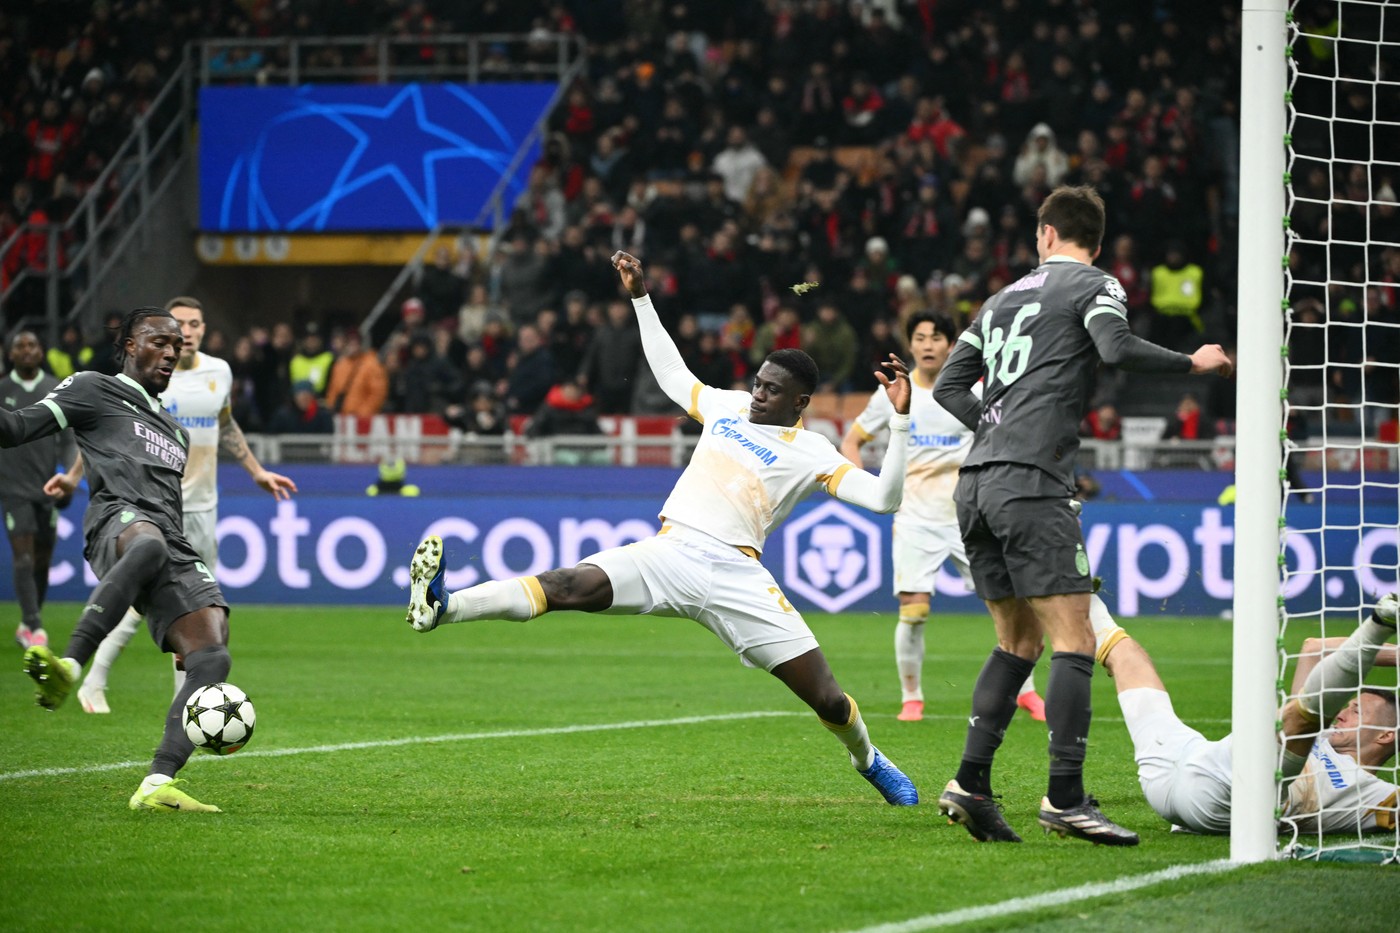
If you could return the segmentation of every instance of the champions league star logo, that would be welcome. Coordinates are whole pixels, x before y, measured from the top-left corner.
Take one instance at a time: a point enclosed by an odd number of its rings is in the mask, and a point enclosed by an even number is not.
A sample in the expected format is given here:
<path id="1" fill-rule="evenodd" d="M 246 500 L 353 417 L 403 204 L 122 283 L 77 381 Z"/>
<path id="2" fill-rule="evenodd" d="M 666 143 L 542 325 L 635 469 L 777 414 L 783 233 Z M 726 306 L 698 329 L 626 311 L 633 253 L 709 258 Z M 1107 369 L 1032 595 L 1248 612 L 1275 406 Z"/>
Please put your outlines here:
<path id="1" fill-rule="evenodd" d="M 856 602 L 881 585 L 882 556 L 880 531 L 877 525 L 833 500 L 824 504 L 789 522 L 784 529 L 784 588 L 800 594 L 825 611 L 836 612 Z"/>

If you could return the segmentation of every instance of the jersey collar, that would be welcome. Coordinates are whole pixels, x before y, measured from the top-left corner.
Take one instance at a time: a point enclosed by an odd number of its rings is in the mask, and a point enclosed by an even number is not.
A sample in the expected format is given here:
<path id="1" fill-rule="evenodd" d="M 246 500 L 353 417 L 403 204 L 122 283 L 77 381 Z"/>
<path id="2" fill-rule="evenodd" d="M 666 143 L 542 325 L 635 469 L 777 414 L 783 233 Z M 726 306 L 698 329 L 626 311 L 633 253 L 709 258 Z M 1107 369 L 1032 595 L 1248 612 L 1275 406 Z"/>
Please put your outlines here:
<path id="1" fill-rule="evenodd" d="M 127 376 L 124 372 L 116 375 L 117 379 L 134 388 L 145 398 L 152 411 L 161 411 L 162 407 L 157 399 L 151 397 L 141 384 Z"/>
<path id="2" fill-rule="evenodd" d="M 1081 260 L 1067 255 L 1057 254 L 1046 259 L 1045 264 L 1056 262 L 1066 262 L 1082 264 L 1087 264 Z"/>
<path id="3" fill-rule="evenodd" d="M 26 382 L 19 377 L 17 370 L 12 370 L 9 374 L 10 378 L 27 392 L 32 392 L 45 375 L 41 369 L 32 380 Z"/>

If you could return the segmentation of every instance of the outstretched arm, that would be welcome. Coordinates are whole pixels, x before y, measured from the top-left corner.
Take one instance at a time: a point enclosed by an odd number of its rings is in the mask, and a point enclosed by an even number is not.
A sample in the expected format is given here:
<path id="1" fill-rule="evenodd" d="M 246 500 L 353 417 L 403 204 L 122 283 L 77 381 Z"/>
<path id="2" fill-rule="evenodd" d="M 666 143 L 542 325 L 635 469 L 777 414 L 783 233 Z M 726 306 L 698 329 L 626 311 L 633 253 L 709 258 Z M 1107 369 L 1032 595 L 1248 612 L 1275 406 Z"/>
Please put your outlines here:
<path id="1" fill-rule="evenodd" d="M 84 464 L 81 452 L 78 452 L 71 466 L 66 472 L 53 475 L 43 486 L 43 492 L 52 498 L 62 499 L 73 494 L 84 473 Z"/>
<path id="2" fill-rule="evenodd" d="M 612 262 L 632 300 L 638 321 L 644 354 L 660 387 L 672 401 L 688 412 L 693 408 L 695 395 L 701 384 L 685 364 L 671 337 L 665 331 L 646 291 L 644 275 L 640 262 L 628 253 L 619 251 L 613 255 Z"/>
<path id="3" fill-rule="evenodd" d="M 265 469 L 250 449 L 242 432 L 232 415 L 230 407 L 226 406 L 219 412 L 219 444 L 221 449 L 243 466 L 256 483 L 279 500 L 290 499 L 291 494 L 298 491 L 295 482 L 288 477 Z"/>
<path id="4" fill-rule="evenodd" d="M 0 410 L 0 448 L 10 448 L 57 433 L 66 425 L 60 422 L 56 406 L 51 405 L 47 398 L 33 405 L 14 411 Z"/>

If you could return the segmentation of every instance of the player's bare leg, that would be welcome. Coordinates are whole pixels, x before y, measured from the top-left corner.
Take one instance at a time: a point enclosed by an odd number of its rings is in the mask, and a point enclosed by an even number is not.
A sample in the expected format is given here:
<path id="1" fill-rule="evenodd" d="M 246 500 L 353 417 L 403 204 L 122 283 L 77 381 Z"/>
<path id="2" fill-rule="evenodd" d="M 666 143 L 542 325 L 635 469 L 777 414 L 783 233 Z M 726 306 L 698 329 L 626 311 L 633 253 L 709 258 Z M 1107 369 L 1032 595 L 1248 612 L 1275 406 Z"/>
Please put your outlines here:
<path id="1" fill-rule="evenodd" d="M 817 648 L 776 666 L 771 672 L 816 713 L 824 726 L 843 743 L 857 771 L 880 791 L 890 805 L 913 805 L 918 803 L 917 790 L 911 781 L 871 743 L 866 726 L 856 703 L 838 684 L 822 651 Z"/>

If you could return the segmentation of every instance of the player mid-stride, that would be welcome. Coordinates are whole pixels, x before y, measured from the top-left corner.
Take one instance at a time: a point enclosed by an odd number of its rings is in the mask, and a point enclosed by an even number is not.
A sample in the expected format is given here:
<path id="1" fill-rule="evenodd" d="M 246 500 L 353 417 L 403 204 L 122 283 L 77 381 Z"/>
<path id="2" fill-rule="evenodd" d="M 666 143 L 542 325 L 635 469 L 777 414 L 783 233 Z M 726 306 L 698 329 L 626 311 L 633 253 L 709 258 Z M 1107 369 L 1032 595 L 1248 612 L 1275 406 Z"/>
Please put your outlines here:
<path id="1" fill-rule="evenodd" d="M 429 631 L 442 623 L 497 619 L 529 620 L 548 611 L 567 610 L 692 618 L 713 632 L 748 665 L 762 667 L 785 683 L 844 745 L 855 768 L 893 805 L 913 805 L 919 801 L 914 784 L 872 744 L 857 705 L 838 684 L 812 632 L 758 558 L 767 536 L 804 497 L 821 489 L 845 501 L 883 512 L 895 511 L 902 498 L 910 390 L 906 366 L 893 356 L 878 376 L 895 410 L 889 426 L 894 435 L 878 477 L 853 466 L 822 435 L 804 429 L 801 418 L 819 378 L 815 362 L 801 350 L 785 349 L 770 354 L 754 378 L 752 392 L 707 388 L 688 370 L 647 295 L 641 263 L 621 251 L 611 261 L 633 299 L 647 361 L 664 392 L 705 427 L 698 446 L 662 510 L 662 526 L 657 536 L 594 554 L 573 568 L 482 584 L 449 594 L 444 585 L 442 540 L 433 535 L 421 544 L 412 561 L 408 622 L 418 631 Z"/>
<path id="2" fill-rule="evenodd" d="M 39 402 L 14 412 L 0 412 L 0 448 L 47 438 L 70 426 L 86 463 L 91 495 L 84 522 L 85 555 L 99 579 L 80 616 L 62 657 L 40 644 L 26 650 L 23 669 L 35 682 L 39 706 L 54 710 L 74 689 L 83 665 L 131 605 L 145 614 L 155 644 L 181 658 L 187 677 L 165 714 L 164 732 L 148 774 L 128 802 L 131 809 L 191 812 L 218 811 L 183 792 L 174 777 L 194 751 L 182 725 L 185 702 L 200 687 L 226 680 L 231 664 L 228 645 L 228 607 L 212 572 L 183 536 L 181 483 L 190 438 L 158 401 L 176 366 L 183 342 L 178 322 L 163 308 L 140 308 L 126 315 L 116 340 L 116 357 L 123 370 L 116 377 L 88 371 L 67 378 Z"/>

